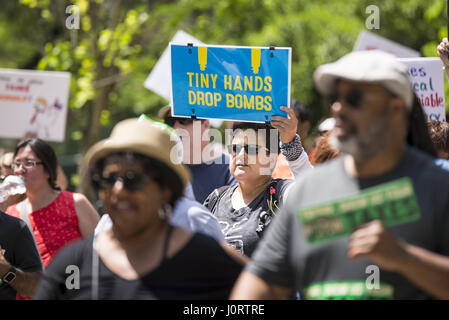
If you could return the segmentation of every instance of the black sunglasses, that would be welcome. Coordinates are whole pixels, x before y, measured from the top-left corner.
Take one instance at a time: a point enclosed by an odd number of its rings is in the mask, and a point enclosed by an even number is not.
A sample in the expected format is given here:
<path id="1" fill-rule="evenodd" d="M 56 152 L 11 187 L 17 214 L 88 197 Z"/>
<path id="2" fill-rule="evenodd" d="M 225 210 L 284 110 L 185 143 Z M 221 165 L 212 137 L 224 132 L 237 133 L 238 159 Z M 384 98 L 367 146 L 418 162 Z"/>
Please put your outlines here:
<path id="1" fill-rule="evenodd" d="M 240 153 L 243 148 L 247 154 L 250 155 L 256 155 L 261 151 L 259 150 L 264 150 L 269 151 L 268 149 L 262 146 L 253 144 L 247 145 L 233 144 L 228 146 L 229 152 L 230 153 L 234 155 Z"/>
<path id="2" fill-rule="evenodd" d="M 338 101 L 342 101 L 346 102 L 349 106 L 355 109 L 360 109 L 364 96 L 363 91 L 358 89 L 353 89 L 348 92 L 342 97 L 338 96 L 337 92 L 329 96 L 329 107 L 331 107 L 334 103 Z"/>
<path id="3" fill-rule="evenodd" d="M 174 117 L 170 116 L 166 116 L 165 118 L 164 116 L 164 123 L 171 127 L 173 127 L 174 126 L 176 122 L 178 122 L 182 125 L 188 125 L 192 123 L 193 123 L 194 120 L 190 118 Z"/>
<path id="4" fill-rule="evenodd" d="M 94 181 L 94 185 L 99 189 L 111 189 L 116 183 L 119 179 L 123 184 L 124 188 L 129 191 L 140 191 L 150 182 L 154 180 L 146 174 L 141 174 L 130 171 L 123 176 L 115 173 L 112 173 L 106 176 L 99 175 L 95 175 L 93 179 Z"/>

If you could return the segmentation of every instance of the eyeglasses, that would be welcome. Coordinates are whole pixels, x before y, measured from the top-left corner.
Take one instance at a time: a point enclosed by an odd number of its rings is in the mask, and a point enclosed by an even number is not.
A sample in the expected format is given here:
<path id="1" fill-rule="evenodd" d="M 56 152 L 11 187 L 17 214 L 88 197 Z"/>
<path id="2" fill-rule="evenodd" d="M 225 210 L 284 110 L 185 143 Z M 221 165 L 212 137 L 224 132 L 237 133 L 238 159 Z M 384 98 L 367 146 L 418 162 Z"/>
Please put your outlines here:
<path id="1" fill-rule="evenodd" d="M 178 122 L 182 125 L 188 125 L 192 123 L 193 123 L 194 120 L 190 118 L 174 117 L 170 116 L 166 116 L 164 119 L 164 123 L 172 127 L 174 126 L 176 122 Z"/>
<path id="2" fill-rule="evenodd" d="M 93 178 L 95 186 L 99 189 L 110 189 L 115 185 L 118 180 L 122 182 L 124 188 L 129 191 L 139 191 L 143 189 L 149 182 L 153 181 L 153 179 L 147 175 L 137 173 L 130 171 L 123 176 L 115 173 L 112 173 L 106 176 L 95 175 Z"/>
<path id="3" fill-rule="evenodd" d="M 354 109 L 360 109 L 364 96 L 363 92 L 361 90 L 357 89 L 353 89 L 348 92 L 342 97 L 338 96 L 336 93 L 330 96 L 329 97 L 329 106 L 331 107 L 334 103 L 338 101 L 342 102 L 343 101 L 347 103 L 348 105 Z"/>
<path id="4" fill-rule="evenodd" d="M 29 169 L 30 169 L 36 166 L 37 165 L 43 164 L 43 162 L 39 162 L 34 160 L 26 160 L 24 161 L 15 161 L 12 165 L 13 168 L 18 168 L 22 165 L 24 168 Z"/>
<path id="5" fill-rule="evenodd" d="M 228 146 L 229 152 L 230 153 L 234 155 L 240 153 L 243 148 L 247 154 L 250 155 L 256 155 L 261 151 L 259 150 L 264 150 L 269 151 L 268 149 L 262 146 L 253 144 L 247 145 L 233 144 Z"/>

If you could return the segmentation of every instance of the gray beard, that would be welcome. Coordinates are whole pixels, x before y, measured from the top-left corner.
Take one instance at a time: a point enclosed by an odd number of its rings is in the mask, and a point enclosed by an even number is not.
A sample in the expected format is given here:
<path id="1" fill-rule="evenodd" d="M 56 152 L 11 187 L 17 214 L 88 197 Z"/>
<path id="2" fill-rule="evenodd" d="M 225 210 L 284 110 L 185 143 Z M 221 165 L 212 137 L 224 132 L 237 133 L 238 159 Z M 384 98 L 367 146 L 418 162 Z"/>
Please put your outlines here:
<path id="1" fill-rule="evenodd" d="M 341 152 L 349 154 L 353 156 L 356 162 L 360 163 L 370 159 L 382 152 L 386 147 L 391 136 L 391 131 L 387 112 L 383 112 L 372 121 L 369 127 L 362 132 L 358 132 L 352 135 L 343 141 L 340 140 L 332 134 L 330 136 L 329 143 L 332 147 L 341 151 Z"/>

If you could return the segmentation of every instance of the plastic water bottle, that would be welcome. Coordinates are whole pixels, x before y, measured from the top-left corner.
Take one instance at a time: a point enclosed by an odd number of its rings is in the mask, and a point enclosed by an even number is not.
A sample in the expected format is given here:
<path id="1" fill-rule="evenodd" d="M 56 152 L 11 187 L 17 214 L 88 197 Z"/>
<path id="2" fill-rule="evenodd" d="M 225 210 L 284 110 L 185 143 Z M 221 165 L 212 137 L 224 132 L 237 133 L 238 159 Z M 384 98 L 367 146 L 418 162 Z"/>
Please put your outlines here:
<path id="1" fill-rule="evenodd" d="M 4 181 L 0 186 L 0 203 L 4 202 L 10 195 L 22 194 L 26 192 L 26 188 L 24 184 L 24 182 L 20 177 L 12 175 L 6 177 Z"/>

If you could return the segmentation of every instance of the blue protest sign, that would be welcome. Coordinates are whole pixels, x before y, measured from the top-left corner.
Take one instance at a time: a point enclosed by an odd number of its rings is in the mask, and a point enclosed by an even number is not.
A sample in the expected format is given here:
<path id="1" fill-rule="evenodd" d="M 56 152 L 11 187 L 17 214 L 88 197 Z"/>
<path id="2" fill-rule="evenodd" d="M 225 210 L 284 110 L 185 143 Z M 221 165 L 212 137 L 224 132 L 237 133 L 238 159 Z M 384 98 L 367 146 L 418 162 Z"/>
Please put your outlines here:
<path id="1" fill-rule="evenodd" d="M 172 111 L 173 116 L 188 117 L 194 115 L 198 118 L 212 118 L 236 121 L 264 122 L 271 120 L 271 116 L 278 115 L 287 117 L 287 113 L 280 110 L 280 106 L 289 106 L 290 84 L 291 48 L 246 47 L 228 46 L 195 46 L 170 44 L 171 59 Z"/>

